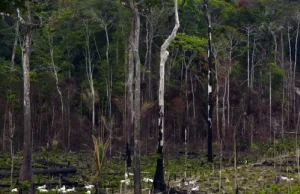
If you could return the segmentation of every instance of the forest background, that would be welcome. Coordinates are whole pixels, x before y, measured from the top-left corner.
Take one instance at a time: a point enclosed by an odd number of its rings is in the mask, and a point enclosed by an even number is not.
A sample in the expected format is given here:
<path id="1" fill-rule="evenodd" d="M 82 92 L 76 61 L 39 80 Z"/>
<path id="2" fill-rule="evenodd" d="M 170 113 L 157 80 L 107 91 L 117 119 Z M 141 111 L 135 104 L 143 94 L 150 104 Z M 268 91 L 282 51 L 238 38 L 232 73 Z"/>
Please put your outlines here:
<path id="1" fill-rule="evenodd" d="M 34 152 L 42 149 L 79 150 L 89 150 L 93 145 L 92 135 L 98 136 L 108 143 L 108 156 L 134 149 L 134 116 L 135 89 L 140 88 L 141 155 L 155 153 L 157 147 L 159 108 L 158 102 L 160 47 L 173 30 L 175 19 L 173 0 L 146 0 L 134 2 L 134 7 L 130 6 L 131 1 L 101 0 L 57 0 L 53 1 L 41 0 L 24 3 L 16 1 L 3 1 L 0 5 L 1 14 L 0 27 L 0 116 L 0 133 L 1 151 L 10 151 L 10 141 L 15 151 L 23 150 L 24 127 L 23 88 L 23 63 L 28 26 L 17 19 L 20 14 L 27 15 L 31 12 L 31 22 L 41 25 L 32 28 L 30 64 L 31 144 Z M 297 136 L 300 116 L 299 105 L 300 86 L 299 79 L 299 46 L 300 2 L 295 0 L 210 0 L 208 10 L 212 27 L 213 87 L 212 97 L 213 105 L 212 138 L 213 150 L 230 151 L 235 147 L 239 152 L 255 148 L 259 149 L 266 143 L 275 144 L 280 138 Z M 185 144 L 191 152 L 199 153 L 207 148 L 208 64 L 207 47 L 208 37 L 203 2 L 199 0 L 178 0 L 178 7 L 180 26 L 175 39 L 169 47 L 169 56 L 165 68 L 165 83 L 164 146 L 165 152 L 170 154 L 184 151 Z M 137 15 L 140 21 L 138 37 L 138 53 L 140 60 L 140 84 L 137 88 L 135 64 L 137 60 L 131 44 L 138 34 L 132 35 L 136 22 Z M 17 16 L 17 6 L 21 11 Z"/>

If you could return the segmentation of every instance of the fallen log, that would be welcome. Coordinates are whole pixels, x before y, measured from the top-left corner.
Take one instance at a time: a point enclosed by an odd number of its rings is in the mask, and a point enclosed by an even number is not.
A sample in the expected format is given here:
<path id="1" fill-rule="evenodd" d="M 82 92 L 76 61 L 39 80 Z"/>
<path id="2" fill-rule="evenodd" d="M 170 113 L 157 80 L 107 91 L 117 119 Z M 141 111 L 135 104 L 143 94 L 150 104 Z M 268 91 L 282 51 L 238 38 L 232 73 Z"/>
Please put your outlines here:
<path id="1" fill-rule="evenodd" d="M 77 171 L 77 169 L 76 168 L 71 166 L 72 167 L 62 168 L 56 168 L 41 170 L 35 170 L 34 169 L 33 174 L 40 175 L 38 174 L 47 175 L 52 175 L 63 174 L 76 173 Z M 7 177 L 11 176 L 11 173 L 9 172 L 0 172 L 0 178 L 3 177 Z M 13 175 L 13 177 L 15 177 L 19 176 L 19 172 L 14 172 Z"/>
<path id="2" fill-rule="evenodd" d="M 43 159 L 39 159 L 35 161 L 36 163 L 41 164 L 47 166 L 60 166 L 58 167 L 69 166 L 65 164 L 60 164 L 55 162 L 49 161 Z"/>

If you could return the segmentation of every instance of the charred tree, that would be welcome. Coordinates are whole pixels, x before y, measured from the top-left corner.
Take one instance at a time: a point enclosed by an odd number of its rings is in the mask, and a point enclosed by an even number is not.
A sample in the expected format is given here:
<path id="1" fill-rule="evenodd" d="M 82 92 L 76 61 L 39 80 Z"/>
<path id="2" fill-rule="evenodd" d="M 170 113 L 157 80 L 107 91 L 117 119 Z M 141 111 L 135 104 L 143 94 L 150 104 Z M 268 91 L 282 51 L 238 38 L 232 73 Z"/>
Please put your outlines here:
<path id="1" fill-rule="evenodd" d="M 208 62 L 208 94 L 207 113 L 207 158 L 208 162 L 212 162 L 213 161 L 212 148 L 212 122 L 213 108 L 212 89 L 213 82 L 212 69 L 213 62 L 212 47 L 212 36 L 211 21 L 211 17 L 208 8 L 208 0 L 204 0 L 204 4 L 203 9 L 205 14 L 205 18 L 208 25 L 208 48 L 207 52 Z"/>
<path id="2" fill-rule="evenodd" d="M 158 127 L 159 131 L 158 136 L 158 141 L 157 154 L 158 154 L 156 170 L 154 178 L 153 186 L 154 188 L 154 193 L 160 193 L 165 191 L 166 187 L 164 180 L 163 156 L 164 128 L 164 95 L 165 73 L 165 64 L 167 60 L 169 53 L 167 49 L 172 41 L 175 39 L 177 31 L 178 30 L 180 26 L 179 22 L 178 9 L 177 0 L 174 0 L 175 6 L 175 25 L 170 36 L 167 38 L 161 47 L 160 58 L 160 69 L 159 90 L 159 112 Z"/>

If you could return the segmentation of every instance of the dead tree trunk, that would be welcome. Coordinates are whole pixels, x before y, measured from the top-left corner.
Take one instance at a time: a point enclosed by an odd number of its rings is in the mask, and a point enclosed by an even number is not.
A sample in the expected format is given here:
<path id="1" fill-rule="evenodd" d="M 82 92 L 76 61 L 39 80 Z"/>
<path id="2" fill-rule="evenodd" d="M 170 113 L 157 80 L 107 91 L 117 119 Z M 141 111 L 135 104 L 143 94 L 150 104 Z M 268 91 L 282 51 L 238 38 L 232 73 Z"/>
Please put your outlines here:
<path id="1" fill-rule="evenodd" d="M 24 182 L 25 181 L 29 181 L 29 183 L 33 184 L 32 172 L 31 157 L 31 124 L 31 119 L 30 98 L 30 79 L 29 75 L 30 69 L 30 58 L 31 44 L 31 40 L 32 26 L 26 24 L 25 28 L 26 28 L 24 41 L 23 60 L 23 68 L 24 90 L 24 135 L 23 156 L 23 160 L 21 169 L 20 174 L 20 181 Z M 33 193 L 31 188 L 30 186 L 29 193 Z"/>
<path id="2" fill-rule="evenodd" d="M 131 147 L 132 137 L 133 117 L 133 88 L 134 68 L 134 43 L 135 33 L 134 31 L 135 23 L 134 19 L 132 19 L 131 24 L 131 31 L 130 31 L 128 47 L 129 47 L 128 60 L 128 75 L 126 85 L 127 90 L 126 93 L 126 121 L 125 126 L 126 130 L 126 165 L 127 167 L 131 167 Z"/>
<path id="3" fill-rule="evenodd" d="M 178 30 L 180 26 L 179 22 L 178 9 L 177 0 L 174 0 L 175 6 L 175 25 L 171 34 L 165 41 L 161 47 L 160 58 L 160 69 L 159 90 L 159 110 L 158 129 L 159 127 L 158 142 L 157 153 L 159 156 L 157 159 L 157 163 L 156 170 L 154 178 L 153 186 L 154 188 L 154 193 L 157 193 L 164 192 L 166 188 L 164 180 L 163 159 L 163 149 L 164 135 L 163 137 L 164 131 L 164 95 L 165 73 L 165 64 L 167 60 L 169 53 L 167 50 L 171 42 L 175 39 L 177 31 Z"/>
<path id="4" fill-rule="evenodd" d="M 207 114 L 207 123 L 208 127 L 207 132 L 207 158 L 208 162 L 212 162 L 213 161 L 212 150 L 212 115 L 213 109 L 212 90 L 212 78 L 213 80 L 212 73 L 212 64 L 213 60 L 212 49 L 211 43 L 212 44 L 211 24 L 211 18 L 210 14 L 208 10 L 208 0 L 204 0 L 204 7 L 203 7 L 205 15 L 205 18 L 208 25 L 208 56 L 207 54 L 208 60 L 208 95 Z"/>
<path id="5" fill-rule="evenodd" d="M 134 45 L 133 49 L 134 53 L 135 71 L 135 89 L 134 110 L 134 193 L 141 193 L 141 188 L 140 167 L 140 154 L 141 150 L 140 133 L 140 112 L 141 114 L 140 105 L 141 96 L 140 93 L 140 78 L 141 80 L 140 71 L 140 66 L 139 47 L 140 25 L 140 19 L 139 12 L 137 7 L 137 3 L 132 2 L 131 1 L 130 6 L 133 12 L 134 20 Z"/>

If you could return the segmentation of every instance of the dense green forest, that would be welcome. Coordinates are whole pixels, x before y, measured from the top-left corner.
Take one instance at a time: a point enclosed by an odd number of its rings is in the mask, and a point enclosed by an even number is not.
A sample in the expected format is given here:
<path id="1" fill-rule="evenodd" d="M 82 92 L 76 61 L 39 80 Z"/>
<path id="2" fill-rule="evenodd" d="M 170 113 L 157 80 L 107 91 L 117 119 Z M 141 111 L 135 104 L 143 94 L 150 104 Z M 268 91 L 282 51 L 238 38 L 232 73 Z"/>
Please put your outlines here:
<path id="1" fill-rule="evenodd" d="M 217 190 L 206 191 L 212 193 L 237 193 L 240 188 L 237 177 L 237 167 L 240 163 L 257 162 L 262 157 L 275 158 L 284 154 L 292 154 L 295 173 L 300 175 L 298 139 L 300 120 L 299 99 L 300 94 L 299 61 L 300 2 L 296 0 L 177 0 L 102 0 L 5 0 L 0 2 L 0 145 L 3 162 L 8 157 L 11 164 L 19 157 L 20 183 L 36 181 L 36 176 L 32 174 L 37 153 L 45 153 L 93 152 L 92 160 L 87 165 L 93 165 L 93 177 L 82 180 L 101 185 L 105 171 L 113 170 L 112 160 L 120 156 L 125 173 L 134 171 L 134 186 L 128 188 L 128 192 L 141 193 L 144 166 L 145 160 L 151 163 L 154 193 L 170 190 L 170 165 L 175 157 L 180 159 L 184 174 L 183 179 L 187 181 L 187 168 L 193 166 L 205 166 L 209 171 L 220 170 Z M 222 169 L 226 165 L 235 168 L 229 191 L 222 187 Z M 279 192 L 287 193 L 298 190 L 290 185 L 280 188 Z M 254 186 L 257 191 L 245 189 L 242 193 L 257 192 L 265 186 Z M 198 192 L 187 189 L 182 193 Z M 33 188 L 29 187 L 29 193 L 34 193 Z M 275 167 L 279 161 L 272 160 Z M 177 191 L 184 190 L 182 185 Z M 272 188 L 276 194 L 277 188 Z M 0 170 L 0 184 L 2 178 Z M 14 185 L 11 179 L 10 186 Z"/>

